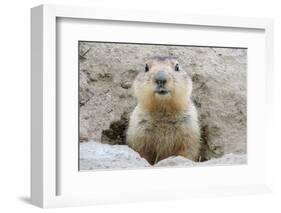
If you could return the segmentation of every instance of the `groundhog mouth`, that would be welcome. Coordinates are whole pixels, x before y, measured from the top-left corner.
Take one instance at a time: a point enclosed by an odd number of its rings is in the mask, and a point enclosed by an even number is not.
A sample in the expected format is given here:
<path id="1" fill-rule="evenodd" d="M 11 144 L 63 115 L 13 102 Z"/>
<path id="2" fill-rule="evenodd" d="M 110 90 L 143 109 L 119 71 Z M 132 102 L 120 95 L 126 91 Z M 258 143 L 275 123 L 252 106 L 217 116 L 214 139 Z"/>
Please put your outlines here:
<path id="1" fill-rule="evenodd" d="M 155 94 L 163 96 L 169 94 L 170 93 L 167 89 L 161 88 L 155 90 Z"/>

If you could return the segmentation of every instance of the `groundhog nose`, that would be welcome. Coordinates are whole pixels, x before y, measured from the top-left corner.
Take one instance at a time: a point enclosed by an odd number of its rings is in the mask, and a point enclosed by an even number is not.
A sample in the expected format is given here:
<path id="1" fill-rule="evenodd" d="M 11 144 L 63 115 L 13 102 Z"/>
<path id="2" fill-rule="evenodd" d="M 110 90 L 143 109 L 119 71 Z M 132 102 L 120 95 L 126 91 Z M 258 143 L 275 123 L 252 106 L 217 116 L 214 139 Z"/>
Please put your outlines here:
<path id="1" fill-rule="evenodd" d="M 155 77 L 155 81 L 159 86 L 163 86 L 167 81 L 167 77 L 165 71 L 161 71 L 163 70 L 159 71 L 158 72 Z"/>

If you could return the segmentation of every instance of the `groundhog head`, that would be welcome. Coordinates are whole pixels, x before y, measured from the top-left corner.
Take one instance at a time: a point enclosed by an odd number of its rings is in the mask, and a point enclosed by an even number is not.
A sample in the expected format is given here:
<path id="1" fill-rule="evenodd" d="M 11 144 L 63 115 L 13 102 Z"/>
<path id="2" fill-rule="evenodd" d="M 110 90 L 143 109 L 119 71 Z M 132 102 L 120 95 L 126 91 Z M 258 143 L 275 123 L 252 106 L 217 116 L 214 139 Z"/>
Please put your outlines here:
<path id="1" fill-rule="evenodd" d="M 134 82 L 134 90 L 139 106 L 145 111 L 161 112 L 178 111 L 185 110 L 189 101 L 192 89 L 192 82 L 190 78 L 186 72 L 182 69 L 179 63 L 176 58 L 170 57 L 156 57 L 148 60 L 144 65 L 144 70 L 139 73 L 136 78 Z"/>

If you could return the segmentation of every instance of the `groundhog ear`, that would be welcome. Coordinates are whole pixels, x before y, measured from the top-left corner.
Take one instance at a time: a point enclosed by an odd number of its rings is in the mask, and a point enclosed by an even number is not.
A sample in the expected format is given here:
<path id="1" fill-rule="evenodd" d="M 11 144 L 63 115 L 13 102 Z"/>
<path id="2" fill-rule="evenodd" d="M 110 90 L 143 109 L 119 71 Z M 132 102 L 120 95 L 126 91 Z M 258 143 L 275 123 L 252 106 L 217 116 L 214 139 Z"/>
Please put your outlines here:
<path id="1" fill-rule="evenodd" d="M 149 71 L 149 67 L 148 64 L 145 64 L 145 72 L 148 72 Z"/>

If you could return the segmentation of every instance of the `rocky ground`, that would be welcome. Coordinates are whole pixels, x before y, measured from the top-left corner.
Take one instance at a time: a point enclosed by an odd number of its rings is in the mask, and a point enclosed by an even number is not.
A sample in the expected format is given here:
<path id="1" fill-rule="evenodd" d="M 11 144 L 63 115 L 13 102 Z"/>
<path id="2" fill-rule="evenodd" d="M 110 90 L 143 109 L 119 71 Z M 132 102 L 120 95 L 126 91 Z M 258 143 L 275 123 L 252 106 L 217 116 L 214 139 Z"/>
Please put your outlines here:
<path id="1" fill-rule="evenodd" d="M 93 140 L 99 142 L 110 144 L 124 144 L 124 134 L 127 126 L 130 113 L 134 108 L 136 104 L 132 91 L 132 82 L 138 72 L 143 70 L 146 58 L 157 56 L 172 56 L 177 57 L 182 68 L 192 77 L 193 83 L 193 93 L 192 97 L 198 110 L 202 135 L 202 141 L 206 146 L 208 151 L 205 157 L 209 159 L 220 157 L 230 153 L 237 154 L 242 156 L 246 154 L 246 136 L 247 110 L 246 106 L 247 100 L 247 92 L 246 88 L 247 84 L 247 50 L 234 48 L 215 48 L 205 47 L 150 45 L 124 44 L 108 43 L 80 42 L 79 46 L 80 62 L 79 66 L 80 86 L 80 136 L 81 148 L 89 141 Z M 86 161 L 81 158 L 81 162 Z"/>
<path id="2" fill-rule="evenodd" d="M 173 166 L 182 167 L 195 166 L 218 165 L 232 165 L 243 164 L 247 163 L 245 154 L 227 154 L 220 158 L 215 158 L 208 161 L 202 162 L 194 162 L 183 157 L 178 156 L 170 157 L 159 162 L 152 167 L 145 159 L 140 157 L 138 153 L 131 149 L 126 145 L 114 145 L 102 144 L 98 142 L 90 141 L 92 142 L 82 143 L 80 145 L 80 170 L 113 169 L 128 168 L 132 169 L 133 168 L 156 167 L 175 167 Z"/>

